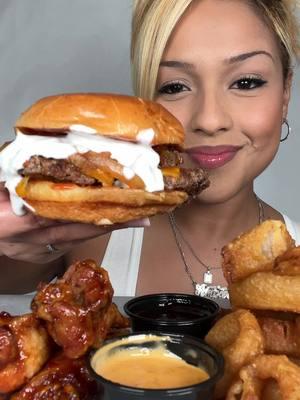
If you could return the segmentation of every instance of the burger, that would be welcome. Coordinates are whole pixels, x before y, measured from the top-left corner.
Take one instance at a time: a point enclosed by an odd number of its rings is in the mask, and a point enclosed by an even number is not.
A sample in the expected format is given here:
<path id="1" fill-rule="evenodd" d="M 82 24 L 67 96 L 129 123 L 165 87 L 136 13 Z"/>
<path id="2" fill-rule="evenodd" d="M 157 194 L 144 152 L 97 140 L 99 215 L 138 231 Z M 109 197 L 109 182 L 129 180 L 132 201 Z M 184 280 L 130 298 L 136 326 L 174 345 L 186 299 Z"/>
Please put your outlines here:
<path id="1" fill-rule="evenodd" d="M 190 196 L 195 196 L 208 186 L 207 174 L 201 169 L 186 169 L 182 167 L 184 134 L 183 128 L 176 118 L 159 104 L 132 96 L 113 94 L 84 93 L 86 94 L 63 94 L 42 98 L 21 114 L 15 124 L 16 138 L 0 152 L 0 181 L 4 182 L 9 192 L 13 211 L 18 215 L 22 215 L 28 209 L 40 216 L 52 219 L 75 221 L 105 225 L 122 222 L 170 211 L 187 201 Z"/>

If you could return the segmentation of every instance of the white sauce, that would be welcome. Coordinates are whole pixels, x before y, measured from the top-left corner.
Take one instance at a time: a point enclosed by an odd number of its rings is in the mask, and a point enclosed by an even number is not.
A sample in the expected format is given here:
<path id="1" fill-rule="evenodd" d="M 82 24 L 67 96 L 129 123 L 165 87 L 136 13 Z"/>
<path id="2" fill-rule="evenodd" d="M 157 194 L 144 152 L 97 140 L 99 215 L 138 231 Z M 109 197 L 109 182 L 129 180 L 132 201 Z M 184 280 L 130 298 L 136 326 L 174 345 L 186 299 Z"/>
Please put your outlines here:
<path id="1" fill-rule="evenodd" d="M 164 186 L 162 172 L 158 167 L 159 163 L 159 155 L 149 146 L 150 130 L 147 130 L 146 136 L 143 132 L 139 138 L 139 143 L 126 142 L 121 140 L 117 140 L 96 134 L 90 128 L 80 125 L 72 125 L 72 131 L 65 136 L 50 136 L 26 135 L 19 131 L 17 131 L 16 139 L 3 150 L 0 154 L 0 182 L 5 182 L 5 186 L 9 191 L 12 208 L 15 214 L 20 215 L 25 214 L 24 201 L 17 195 L 15 190 L 22 177 L 18 174 L 18 170 L 22 169 L 24 162 L 34 155 L 38 155 L 49 158 L 64 159 L 75 153 L 84 153 L 88 151 L 101 152 L 110 152 L 112 158 L 117 160 L 120 164 L 124 166 L 124 175 L 127 179 L 131 179 L 135 175 L 139 176 L 143 181 L 145 185 L 145 189 L 150 192 L 159 191 L 163 190 Z M 154 133 L 151 129 L 153 137 Z"/>
<path id="2" fill-rule="evenodd" d="M 141 144 L 149 145 L 152 143 L 155 133 L 153 130 L 154 129 L 149 128 L 151 129 L 146 129 L 142 130 L 138 133 L 137 138 L 138 142 L 143 143 Z"/>
<path id="3" fill-rule="evenodd" d="M 89 133 L 93 134 L 96 133 L 96 130 L 87 126 L 79 124 L 75 124 L 70 126 L 70 131 L 74 132 Z M 87 115 L 85 116 L 89 116 L 91 115 Z M 87 114 L 86 112 L 85 114 Z"/>

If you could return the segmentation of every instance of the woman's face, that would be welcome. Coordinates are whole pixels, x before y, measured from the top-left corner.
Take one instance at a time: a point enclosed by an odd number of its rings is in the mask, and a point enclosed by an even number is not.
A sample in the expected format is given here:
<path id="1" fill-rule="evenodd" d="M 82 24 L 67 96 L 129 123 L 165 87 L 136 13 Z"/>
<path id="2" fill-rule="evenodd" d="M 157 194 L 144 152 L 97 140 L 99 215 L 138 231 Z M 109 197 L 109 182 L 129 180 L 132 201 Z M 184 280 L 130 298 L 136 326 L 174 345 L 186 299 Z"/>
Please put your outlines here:
<path id="1" fill-rule="evenodd" d="M 180 120 L 186 131 L 186 146 L 189 162 L 209 170 L 211 186 L 201 194 L 201 200 L 208 202 L 222 202 L 252 184 L 254 178 L 266 168 L 276 153 L 279 143 L 282 122 L 286 115 L 289 96 L 289 82 L 284 82 L 279 51 L 275 38 L 268 28 L 246 3 L 236 0 L 201 0 L 194 3 L 177 25 L 170 39 L 162 59 L 159 71 L 156 100 L 162 104 Z"/>

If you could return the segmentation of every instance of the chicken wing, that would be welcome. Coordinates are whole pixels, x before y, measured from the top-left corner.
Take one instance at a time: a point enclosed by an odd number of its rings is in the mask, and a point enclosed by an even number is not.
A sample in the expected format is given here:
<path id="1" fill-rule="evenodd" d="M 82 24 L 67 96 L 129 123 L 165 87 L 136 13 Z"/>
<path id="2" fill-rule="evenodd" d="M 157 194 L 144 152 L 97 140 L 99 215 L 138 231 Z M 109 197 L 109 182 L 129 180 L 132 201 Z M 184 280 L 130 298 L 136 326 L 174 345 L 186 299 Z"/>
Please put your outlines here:
<path id="1" fill-rule="evenodd" d="M 113 289 L 110 282 L 107 271 L 97 266 L 95 262 L 91 260 L 87 260 L 73 264 L 67 271 L 63 277 L 56 282 L 40 286 L 38 291 L 32 302 L 32 310 L 38 317 L 45 320 L 47 325 L 47 330 L 57 344 L 62 347 L 65 354 L 71 358 L 80 358 L 92 346 L 97 346 L 106 335 L 107 327 L 101 332 L 105 323 L 105 316 L 109 309 L 112 303 Z"/>
<path id="2" fill-rule="evenodd" d="M 13 316 L 3 311 L 0 315 L 0 395 L 11 392 L 19 388 L 31 378 L 36 373 L 37 373 L 48 359 L 50 354 L 50 348 L 49 337 L 45 329 L 33 314 L 28 314 L 20 316 Z"/>
<path id="3" fill-rule="evenodd" d="M 117 308 L 116 304 L 112 303 L 109 308 L 97 325 L 96 340 L 94 344 L 96 347 L 100 346 L 103 341 L 104 340 L 109 337 L 112 337 L 124 332 L 125 329 L 129 328 L 130 324 L 129 323 L 129 319 L 121 314 Z"/>
<path id="4" fill-rule="evenodd" d="M 35 376 L 18 392 L 11 396 L 10 400 L 85 400 L 90 399 L 95 394 L 97 389 L 96 382 L 92 379 L 86 366 L 85 360 L 81 358 L 74 360 L 69 359 L 62 354 L 59 354 L 48 362 L 41 372 L 40 372 Z"/>

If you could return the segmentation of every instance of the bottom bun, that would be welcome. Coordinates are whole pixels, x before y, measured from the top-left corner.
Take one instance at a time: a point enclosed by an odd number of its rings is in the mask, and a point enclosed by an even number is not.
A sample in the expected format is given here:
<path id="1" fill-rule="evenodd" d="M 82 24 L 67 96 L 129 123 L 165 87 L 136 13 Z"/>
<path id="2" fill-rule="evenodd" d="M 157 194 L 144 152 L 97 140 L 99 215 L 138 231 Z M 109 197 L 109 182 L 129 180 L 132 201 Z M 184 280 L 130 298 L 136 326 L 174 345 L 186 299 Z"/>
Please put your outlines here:
<path id="1" fill-rule="evenodd" d="M 95 202 L 61 202 L 45 201 L 25 200 L 31 210 L 37 215 L 51 219 L 62 220 L 100 225 L 109 225 L 126 222 L 132 220 L 148 217 L 161 213 L 172 211 L 176 206 L 165 205 L 161 204 L 157 205 L 133 206 L 125 206 L 118 204 Z"/>
<path id="2" fill-rule="evenodd" d="M 89 186 L 83 187 L 70 183 L 56 183 L 48 181 L 38 180 L 23 180 L 18 186 L 16 190 L 18 195 L 23 198 L 30 209 L 37 215 L 52 219 L 91 223 L 99 225 L 110 225 L 116 223 L 120 223 L 145 217 L 149 217 L 159 213 L 167 212 L 172 210 L 186 201 L 188 197 L 187 193 L 180 191 L 173 191 L 149 192 L 139 189 L 125 189 L 114 187 L 107 187 L 103 188 L 94 186 Z"/>

